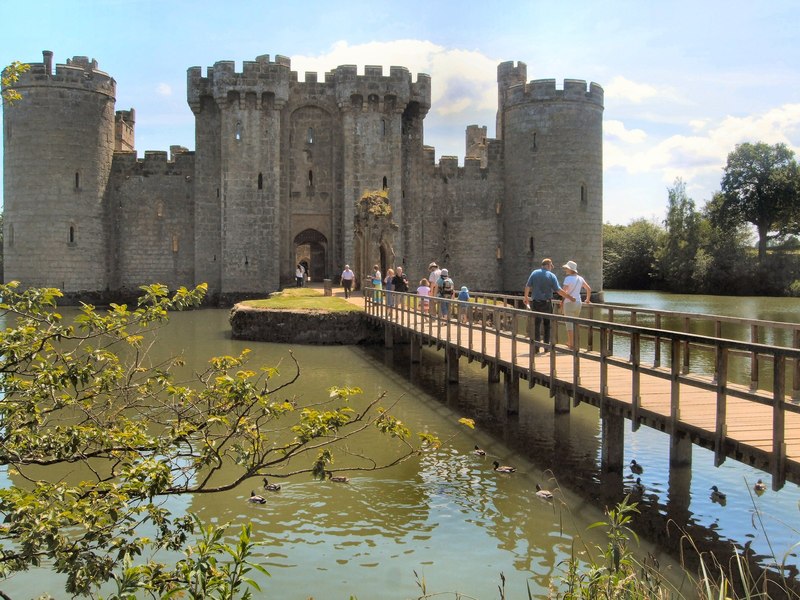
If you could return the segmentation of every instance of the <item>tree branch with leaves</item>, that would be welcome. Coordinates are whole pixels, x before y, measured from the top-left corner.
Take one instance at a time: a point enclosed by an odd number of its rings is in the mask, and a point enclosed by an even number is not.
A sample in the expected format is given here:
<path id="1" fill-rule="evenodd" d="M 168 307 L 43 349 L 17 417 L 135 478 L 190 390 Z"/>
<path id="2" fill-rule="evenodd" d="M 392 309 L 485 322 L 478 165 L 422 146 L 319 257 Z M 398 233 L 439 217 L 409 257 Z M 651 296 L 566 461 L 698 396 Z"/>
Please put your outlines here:
<path id="1" fill-rule="evenodd" d="M 395 403 L 384 406 L 385 396 L 358 403 L 359 388 L 330 388 L 328 396 L 302 404 L 288 394 L 289 386 L 301 375 L 300 365 L 292 358 L 288 381 L 275 383 L 280 371 L 275 367 L 252 368 L 247 355 L 212 357 L 204 371 L 188 374 L 180 356 L 151 365 L 149 350 L 157 341 L 152 331 L 167 322 L 169 312 L 199 306 L 207 286 L 170 292 L 162 285 L 146 286 L 136 308 L 112 304 L 105 312 L 84 304 L 74 322 L 66 322 L 57 311 L 58 289 L 20 289 L 16 283 L 0 286 L 0 307 L 7 327 L 0 335 L 0 463 L 19 484 L 0 491 L 0 576 L 51 561 L 55 570 L 67 574 L 67 592 L 87 595 L 111 577 L 131 583 L 131 576 L 155 595 L 188 585 L 177 566 L 170 567 L 149 561 L 137 566 L 134 559 L 148 551 L 185 548 L 199 524 L 191 515 L 173 515 L 162 504 L 163 497 L 181 494 L 203 494 L 232 489 L 250 479 L 302 476 L 324 478 L 339 457 L 349 471 L 387 468 L 440 443 L 434 435 L 420 433 L 414 442 L 410 431 L 391 413 Z M 347 449 L 347 441 L 369 430 L 376 430 L 398 448 L 385 463 Z M 47 466 L 72 464 L 81 477 L 55 481 L 48 474 Z M 155 528 L 157 535 L 151 538 L 139 534 L 144 524 Z"/>

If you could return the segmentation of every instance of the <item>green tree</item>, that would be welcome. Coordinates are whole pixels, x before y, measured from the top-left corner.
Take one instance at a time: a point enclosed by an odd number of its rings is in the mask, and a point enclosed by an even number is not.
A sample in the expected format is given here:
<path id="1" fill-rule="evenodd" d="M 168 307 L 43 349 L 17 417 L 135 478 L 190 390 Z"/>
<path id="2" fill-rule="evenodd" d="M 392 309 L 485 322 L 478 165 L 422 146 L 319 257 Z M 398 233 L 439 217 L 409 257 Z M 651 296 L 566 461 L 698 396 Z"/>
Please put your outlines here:
<path id="1" fill-rule="evenodd" d="M 793 151 L 781 143 L 771 146 L 763 142 L 739 144 L 728 156 L 721 185 L 723 198 L 717 214 L 722 226 L 749 223 L 756 227 L 758 238 L 758 256 L 759 262 L 763 267 L 769 238 L 800 232 L 800 182 L 798 178 L 798 170 Z"/>
<path id="2" fill-rule="evenodd" d="M 694 292 L 694 282 L 695 258 L 699 248 L 700 240 L 701 216 L 695 209 L 695 202 L 686 194 L 686 184 L 678 177 L 668 192 L 667 216 L 664 222 L 665 230 L 664 242 L 658 252 L 658 256 L 665 289 L 681 292 Z"/>
<path id="3" fill-rule="evenodd" d="M 244 530 L 236 547 L 221 546 L 219 528 L 202 528 L 191 515 L 172 515 L 163 503 L 164 496 L 229 490 L 248 480 L 303 475 L 319 477 L 345 466 L 350 471 L 375 469 L 402 462 L 438 440 L 423 433 L 413 444 L 409 432 L 377 398 L 356 403 L 356 388 L 331 388 L 329 396 L 299 405 L 285 390 L 301 373 L 296 363 L 284 385 L 273 384 L 276 368 L 250 368 L 246 355 L 211 358 L 207 368 L 189 381 L 177 381 L 175 371 L 182 364 L 179 358 L 150 366 L 146 348 L 155 341 L 149 329 L 166 321 L 169 311 L 196 306 L 204 296 L 205 285 L 171 294 L 161 285 L 146 286 L 136 309 L 114 304 L 105 312 L 84 304 L 73 324 L 65 322 L 57 311 L 58 289 L 20 289 L 15 282 L 0 286 L 0 305 L 7 327 L 0 334 L 0 462 L 16 483 L 0 492 L 0 577 L 47 562 L 67 577 L 67 593 L 86 596 L 111 577 L 118 583 L 118 598 L 134 598 L 136 589 L 155 597 L 180 592 L 192 597 L 230 598 L 248 584 L 250 530 Z M 367 429 L 376 429 L 399 447 L 387 464 L 377 464 L 369 457 L 347 452 L 346 464 L 333 466 L 337 447 Z M 187 559 L 176 565 L 161 565 L 150 559 L 137 564 L 140 555 L 152 556 L 158 548 L 187 549 Z M 54 480 L 43 467 L 68 463 L 81 477 Z M 144 524 L 158 533 L 149 539 L 140 533 Z M 193 546 L 191 536 L 199 531 L 201 539 Z"/>
<path id="4" fill-rule="evenodd" d="M 663 243 L 664 231 L 657 225 L 643 219 L 638 219 L 625 226 L 619 225 L 603 224 L 603 270 L 604 287 L 611 289 L 651 289 L 659 277 L 658 252 Z"/>
<path id="5" fill-rule="evenodd" d="M 696 291 L 705 293 L 722 294 L 734 294 L 761 292 L 755 266 L 756 259 L 752 251 L 753 236 L 747 224 L 732 225 L 723 225 L 718 213 L 725 200 L 719 191 L 702 209 L 700 224 L 700 235 L 701 243 L 695 258 L 694 278 Z"/>
<path id="6" fill-rule="evenodd" d="M 14 61 L 4 69 L 0 75 L 0 86 L 2 89 L 2 99 L 10 103 L 21 99 L 20 94 L 12 87 L 18 80 L 20 75 L 26 72 L 30 69 L 30 65 Z"/>

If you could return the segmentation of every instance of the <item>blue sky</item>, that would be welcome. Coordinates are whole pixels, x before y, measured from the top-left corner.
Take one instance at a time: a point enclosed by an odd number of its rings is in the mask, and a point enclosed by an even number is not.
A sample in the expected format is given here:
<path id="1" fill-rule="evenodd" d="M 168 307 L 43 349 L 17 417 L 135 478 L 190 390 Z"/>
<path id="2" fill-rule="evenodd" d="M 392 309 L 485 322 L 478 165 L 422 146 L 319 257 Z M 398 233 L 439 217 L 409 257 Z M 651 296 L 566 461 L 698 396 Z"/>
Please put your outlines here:
<path id="1" fill-rule="evenodd" d="M 785 143 L 800 152 L 800 4 L 797 0 L 743 1 L 525 1 L 485 2 L 354 0 L 339 3 L 308 1 L 108 0 L 43 1 L 4 3 L 0 65 L 16 60 L 41 63 L 41 50 L 53 50 L 56 64 L 76 55 L 90 56 L 117 81 L 117 110 L 136 108 L 136 147 L 141 158 L 146 150 L 166 150 L 175 143 L 194 149 L 194 118 L 186 102 L 186 70 L 192 66 L 208 67 L 220 60 L 234 60 L 240 71 L 242 62 L 263 54 L 290 56 L 293 70 L 323 73 L 341 64 L 374 65 L 398 65 L 431 75 L 433 106 L 425 121 L 425 143 L 436 147 L 436 156 L 456 155 L 463 164 L 466 125 L 485 125 L 494 137 L 497 63 L 510 60 L 528 63 L 528 80 L 548 78 L 593 80 L 605 88 L 604 139 L 604 222 L 625 224 L 639 217 L 662 221 L 669 187 L 680 176 L 699 208 L 717 191 L 728 153 L 740 142 Z"/>

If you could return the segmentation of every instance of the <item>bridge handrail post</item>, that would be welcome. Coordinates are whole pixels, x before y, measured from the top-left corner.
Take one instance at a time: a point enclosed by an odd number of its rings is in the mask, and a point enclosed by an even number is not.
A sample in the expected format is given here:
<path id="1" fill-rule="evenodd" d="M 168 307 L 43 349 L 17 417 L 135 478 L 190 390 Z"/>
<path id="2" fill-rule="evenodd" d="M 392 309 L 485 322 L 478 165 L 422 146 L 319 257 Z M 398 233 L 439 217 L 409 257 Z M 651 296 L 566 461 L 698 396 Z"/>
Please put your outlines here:
<path id="1" fill-rule="evenodd" d="M 716 436 L 715 443 L 715 466 L 719 466 L 725 461 L 725 456 L 724 452 L 727 433 L 727 404 L 726 400 L 728 377 L 728 348 L 720 343 L 717 344 L 716 351 L 715 369 L 716 377 L 716 413 L 715 432 Z"/>
<path id="2" fill-rule="evenodd" d="M 457 331 L 456 340 L 457 346 L 460 347 L 462 339 L 461 316 L 461 306 L 454 303 L 451 307 L 451 316 L 454 316 L 456 320 L 456 333 Z"/>
<path id="3" fill-rule="evenodd" d="M 685 339 L 683 346 L 684 346 L 683 359 L 682 374 L 688 374 L 690 370 L 690 347 L 689 340 Z M 689 317 L 684 317 L 683 322 L 683 331 L 686 333 L 690 333 L 690 321 Z"/>
<path id="4" fill-rule="evenodd" d="M 714 348 L 714 365 L 715 365 L 712 383 L 717 383 L 719 376 L 718 370 L 719 360 L 719 355 L 721 351 L 721 347 L 718 341 Z M 722 337 L 722 324 L 721 320 L 715 320 L 715 330 L 714 337 L 718 339 Z"/>
<path id="5" fill-rule="evenodd" d="M 793 400 L 800 400 L 800 359 L 794 359 L 792 396 Z M 793 335 L 793 348 L 800 348 L 800 328 L 794 330 Z"/>
<path id="6" fill-rule="evenodd" d="M 500 340 L 501 324 L 502 318 L 500 313 L 498 313 L 497 306 L 497 302 L 496 299 L 493 303 L 494 311 L 493 325 L 495 338 L 495 346 L 494 355 L 495 361 L 499 360 L 500 354 Z"/>
<path id="7" fill-rule="evenodd" d="M 751 367 L 750 390 L 754 391 L 758 389 L 759 381 L 759 357 L 757 352 L 753 351 L 751 354 Z M 759 329 L 758 325 L 754 324 L 751 327 L 751 343 L 757 344 L 759 339 Z"/>
<path id="8" fill-rule="evenodd" d="M 592 325 L 588 325 L 588 342 L 587 349 L 589 352 L 593 352 L 594 345 L 593 341 L 594 329 Z M 594 305 L 589 303 L 589 318 L 592 322 L 594 319 Z"/>
<path id="9" fill-rule="evenodd" d="M 653 364 L 654 368 L 659 368 L 661 365 L 661 340 L 660 336 L 656 335 L 654 341 L 654 362 Z M 656 312 L 655 319 L 655 326 L 656 330 L 661 330 L 661 314 Z"/>
<path id="10" fill-rule="evenodd" d="M 639 413 L 641 398 L 640 380 L 641 382 L 640 363 L 641 335 L 638 331 L 631 334 L 631 357 L 630 361 L 632 365 L 632 383 L 631 387 L 632 395 L 631 399 L 632 405 L 632 431 L 637 431 L 640 425 L 639 420 Z"/>
<path id="11" fill-rule="evenodd" d="M 512 375 L 518 370 L 517 363 L 517 336 L 516 332 L 517 322 L 517 316 L 515 312 L 511 314 L 511 325 L 510 323 L 511 331 L 511 373 Z"/>
<path id="12" fill-rule="evenodd" d="M 785 399 L 785 369 L 786 357 L 776 351 L 773 357 L 773 407 L 772 462 L 771 466 L 772 476 L 772 488 L 776 491 L 782 488 L 785 482 L 785 464 L 786 454 L 785 431 L 785 411 L 783 407 Z"/>
<path id="13" fill-rule="evenodd" d="M 608 394 L 608 366 L 607 359 L 609 355 L 609 348 L 608 339 L 610 332 L 609 326 L 603 325 L 599 325 L 600 335 L 600 397 L 601 411 L 606 403 L 606 397 Z"/>
<path id="14" fill-rule="evenodd" d="M 486 302 L 481 303 L 481 354 L 486 357 L 486 351 L 487 329 L 486 325 L 487 317 Z"/>
<path id="15" fill-rule="evenodd" d="M 637 325 L 637 312 L 634 308 L 630 312 L 630 325 L 635 326 Z M 629 359 L 630 362 L 633 362 L 633 351 L 632 346 L 633 340 L 631 340 L 631 345 Z"/>
<path id="16" fill-rule="evenodd" d="M 679 380 L 680 374 L 680 358 L 682 342 L 677 338 L 670 338 L 670 367 L 671 371 L 670 384 L 670 410 L 671 434 L 675 435 L 680 418 L 680 384 Z"/>
<path id="17" fill-rule="evenodd" d="M 614 336 L 613 329 L 609 329 L 607 332 L 606 339 L 608 346 L 607 351 L 607 355 L 613 355 L 613 340 Z M 609 306 L 608 313 L 608 319 L 610 323 L 614 324 L 614 308 Z"/>

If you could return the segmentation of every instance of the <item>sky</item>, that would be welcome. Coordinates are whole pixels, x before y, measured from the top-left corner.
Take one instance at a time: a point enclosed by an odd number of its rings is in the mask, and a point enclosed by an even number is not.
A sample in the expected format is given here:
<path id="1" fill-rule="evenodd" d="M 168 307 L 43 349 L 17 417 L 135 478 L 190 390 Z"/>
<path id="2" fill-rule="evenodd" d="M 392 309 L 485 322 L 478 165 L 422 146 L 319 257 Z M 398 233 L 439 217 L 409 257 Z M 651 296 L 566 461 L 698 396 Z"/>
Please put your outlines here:
<path id="1" fill-rule="evenodd" d="M 194 150 L 194 118 L 186 101 L 186 71 L 193 66 L 208 67 L 221 60 L 233 60 L 239 72 L 243 63 L 264 54 L 288 56 L 301 81 L 307 71 L 323 74 L 342 64 L 368 65 L 401 66 L 432 77 L 432 107 L 424 122 L 424 144 L 435 147 L 437 157 L 455 155 L 463 166 L 467 125 L 487 125 L 489 137 L 494 137 L 497 102 L 497 64 L 506 61 L 526 62 L 528 79 L 582 79 L 600 84 L 605 89 L 603 222 L 626 225 L 638 217 L 660 223 L 665 217 L 668 190 L 679 177 L 699 209 L 718 191 L 728 154 L 743 142 L 783 143 L 800 153 L 800 2 L 796 0 L 732 0 L 546 1 L 350 0 L 343 2 L 244 0 L 90 0 L 18 2 L 2 1 L 0 8 L 3 32 L 0 42 L 0 63 L 42 61 L 42 50 L 51 50 L 58 65 L 75 56 L 94 58 L 117 82 L 116 110 L 136 109 L 136 146 L 140 159 L 146 150 L 167 150 L 175 144 Z"/>

